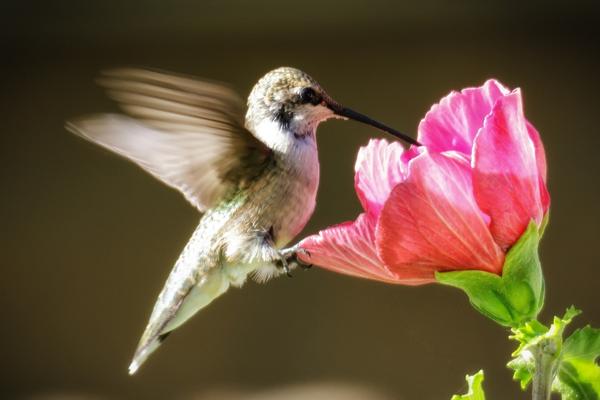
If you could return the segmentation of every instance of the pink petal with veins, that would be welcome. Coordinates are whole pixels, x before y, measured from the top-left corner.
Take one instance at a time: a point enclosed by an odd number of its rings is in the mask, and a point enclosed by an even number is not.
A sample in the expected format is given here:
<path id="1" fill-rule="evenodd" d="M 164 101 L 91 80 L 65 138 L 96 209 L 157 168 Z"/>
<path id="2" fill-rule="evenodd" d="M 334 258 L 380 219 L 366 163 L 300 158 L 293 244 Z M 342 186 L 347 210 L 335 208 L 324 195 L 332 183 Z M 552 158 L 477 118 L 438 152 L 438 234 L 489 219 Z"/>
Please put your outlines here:
<path id="1" fill-rule="evenodd" d="M 442 271 L 460 269 L 477 269 L 500 274 L 505 256 L 493 239 L 484 216 L 475 202 L 472 189 L 471 171 L 468 162 L 461 156 L 424 152 L 409 163 L 409 176 L 406 181 L 397 185 L 392 192 L 381 213 L 376 234 L 376 244 L 380 258 L 391 271 L 399 273 L 404 270 L 416 271 L 418 266 L 421 271 L 428 271 L 430 278 L 435 270 Z"/>
<path id="2" fill-rule="evenodd" d="M 474 138 L 479 130 L 483 125 L 484 118 L 489 114 L 498 99 L 510 92 L 497 81 L 493 79 L 486 81 L 482 87 L 464 89 L 460 92 L 453 92 L 442 99 L 439 103 L 434 105 L 421 121 L 418 130 L 418 141 L 426 146 L 430 152 L 441 152 L 451 150 L 459 151 L 470 156 Z"/>
<path id="3" fill-rule="evenodd" d="M 374 222 L 365 214 L 361 214 L 355 222 L 348 222 L 331 227 L 319 232 L 319 234 L 307 237 L 299 243 L 300 247 L 308 251 L 308 254 L 299 253 L 299 257 L 304 262 L 320 266 L 335 272 L 349 275 L 392 283 L 401 283 L 412 285 L 430 282 L 433 279 L 427 279 L 410 277 L 403 281 L 398 281 L 396 275 L 389 271 L 378 258 L 375 245 Z"/>
<path id="4" fill-rule="evenodd" d="M 491 115 L 486 118 L 483 128 L 475 141 L 473 153 L 473 180 L 475 197 L 481 209 L 491 217 L 490 229 L 497 243 L 506 249 L 516 242 L 532 219 L 539 224 L 544 216 L 544 203 L 549 203 L 549 195 L 541 190 L 545 168 L 545 162 L 541 163 L 539 145 L 537 150 L 531 135 L 531 131 L 523 113 L 520 90 L 518 89 L 498 101 Z M 540 174 L 539 168 L 543 168 Z"/>
<path id="5" fill-rule="evenodd" d="M 537 165 L 540 177 L 539 182 L 539 187 L 543 210 L 544 214 L 549 210 L 550 202 L 550 196 L 546 185 L 547 171 L 546 157 L 542 141 L 538 132 L 534 126 L 531 123 L 527 122 L 527 127 L 529 135 L 534 145 Z"/>
<path id="6" fill-rule="evenodd" d="M 389 143 L 385 140 L 379 139 L 373 139 L 369 141 L 368 145 L 360 148 L 355 165 L 355 190 L 364 209 L 371 217 L 376 218 L 379 214 L 393 187 L 404 179 L 407 171 L 407 160 L 403 159 L 404 149 L 400 143 L 396 142 Z"/>
<path id="7" fill-rule="evenodd" d="M 544 147 L 539 134 L 536 128 L 528 121 L 526 121 L 527 129 L 529 136 L 533 143 L 535 150 L 535 155 L 538 171 L 544 183 L 546 182 L 547 174 L 547 166 L 545 152 Z"/>

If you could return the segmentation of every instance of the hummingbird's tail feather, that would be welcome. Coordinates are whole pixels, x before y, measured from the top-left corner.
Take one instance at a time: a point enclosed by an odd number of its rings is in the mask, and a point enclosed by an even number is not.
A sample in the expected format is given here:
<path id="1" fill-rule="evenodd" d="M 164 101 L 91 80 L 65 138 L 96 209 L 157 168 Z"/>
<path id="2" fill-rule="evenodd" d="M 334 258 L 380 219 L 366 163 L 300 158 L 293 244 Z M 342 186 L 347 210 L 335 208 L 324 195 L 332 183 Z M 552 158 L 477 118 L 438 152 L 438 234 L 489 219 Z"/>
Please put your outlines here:
<path id="1" fill-rule="evenodd" d="M 142 364 L 144 363 L 151 353 L 155 351 L 171 332 L 169 332 L 162 335 L 157 336 L 156 339 L 148 343 L 142 347 L 140 346 L 136 351 L 133 359 L 128 368 L 129 375 L 134 375 Z"/>
<path id="2" fill-rule="evenodd" d="M 181 325 L 197 312 L 226 291 L 231 283 L 219 267 L 214 267 L 196 280 L 191 276 L 185 280 L 186 284 L 182 287 L 177 285 L 181 284 L 181 274 L 187 271 L 181 271 L 176 265 L 156 303 L 148 324 L 141 338 L 129 368 L 129 374 L 133 375 L 146 360 L 160 345 L 172 331 Z"/>

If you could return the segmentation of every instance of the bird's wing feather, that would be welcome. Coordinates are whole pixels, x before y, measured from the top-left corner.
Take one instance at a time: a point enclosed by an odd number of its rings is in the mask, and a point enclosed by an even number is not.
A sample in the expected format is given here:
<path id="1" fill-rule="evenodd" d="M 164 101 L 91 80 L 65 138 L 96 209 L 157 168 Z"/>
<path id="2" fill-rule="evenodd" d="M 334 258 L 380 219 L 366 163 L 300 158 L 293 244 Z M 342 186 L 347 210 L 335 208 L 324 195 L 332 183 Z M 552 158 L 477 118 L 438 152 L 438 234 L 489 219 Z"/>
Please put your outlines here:
<path id="1" fill-rule="evenodd" d="M 140 69 L 121 69 L 107 72 L 99 81 L 127 115 L 103 114 L 83 118 L 69 122 L 66 126 L 73 132 L 134 162 L 166 184 L 180 190 L 188 200 L 201 211 L 208 209 L 235 188 L 246 183 L 243 179 L 250 179 L 261 171 L 270 159 L 271 151 L 243 126 L 243 102 L 233 90 L 221 84 L 186 77 Z"/>

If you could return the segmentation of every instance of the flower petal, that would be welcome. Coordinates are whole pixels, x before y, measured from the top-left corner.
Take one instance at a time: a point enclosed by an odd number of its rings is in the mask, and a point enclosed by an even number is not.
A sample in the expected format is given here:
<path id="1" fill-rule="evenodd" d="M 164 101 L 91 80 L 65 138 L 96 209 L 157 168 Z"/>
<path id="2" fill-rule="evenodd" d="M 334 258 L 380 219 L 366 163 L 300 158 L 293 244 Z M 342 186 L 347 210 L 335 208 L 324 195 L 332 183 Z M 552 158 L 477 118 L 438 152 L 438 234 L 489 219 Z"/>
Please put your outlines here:
<path id="1" fill-rule="evenodd" d="M 539 134 L 535 127 L 531 123 L 527 122 L 527 127 L 529 135 L 534 145 L 537 164 L 539 175 L 540 173 L 539 186 L 540 193 L 544 214 L 548 211 L 550 203 L 550 196 L 546 185 L 547 173 L 547 169 L 546 158 L 544 148 Z"/>
<path id="2" fill-rule="evenodd" d="M 409 163 L 409 176 L 406 181 L 397 185 L 393 190 L 381 213 L 376 234 L 376 242 L 379 256 L 391 271 L 399 273 L 409 265 L 433 271 L 443 271 L 461 269 L 475 269 L 500 273 L 503 265 L 504 254 L 492 238 L 484 217 L 476 204 L 472 190 L 471 170 L 464 156 L 424 152 Z"/>
<path id="3" fill-rule="evenodd" d="M 418 140 L 432 152 L 441 152 L 451 150 L 455 150 L 471 156 L 471 152 L 473 141 L 478 131 L 483 125 L 484 118 L 489 114 L 498 99 L 510 92 L 496 80 L 487 80 L 482 87 L 464 89 L 460 92 L 452 92 L 432 107 L 421 122 L 418 129 Z"/>
<path id="4" fill-rule="evenodd" d="M 355 190 L 364 209 L 370 216 L 376 218 L 379 214 L 382 207 L 393 187 L 404 179 L 406 175 L 408 161 L 402 156 L 406 153 L 400 143 L 396 142 L 390 143 L 382 139 L 373 139 L 369 141 L 368 145 L 360 148 L 355 165 Z"/>
<path id="5" fill-rule="evenodd" d="M 475 140 L 473 152 L 473 175 L 474 191 L 479 207 L 491 217 L 490 229 L 497 243 L 505 249 L 516 242 L 532 219 L 539 224 L 542 220 L 544 212 L 544 203 L 550 201 L 546 193 L 540 193 L 541 186 L 545 191 L 545 186 L 542 182 L 545 171 L 545 161 L 540 161 L 544 150 L 540 150 L 541 141 L 537 145 L 531 136 L 532 132 L 523 114 L 521 92 L 517 89 L 497 102 L 492 113 L 486 118 L 483 128 Z"/>
<path id="6" fill-rule="evenodd" d="M 546 182 L 547 176 L 547 168 L 545 152 L 540 136 L 536 128 L 530 123 L 526 120 L 528 134 L 534 145 L 535 151 L 535 155 L 538 171 L 542 178 L 543 182 Z"/>
<path id="7" fill-rule="evenodd" d="M 388 270 L 378 258 L 375 246 L 374 221 L 365 214 L 361 214 L 355 222 L 348 222 L 334 226 L 306 238 L 299 243 L 300 247 L 308 251 L 308 254 L 299 254 L 300 259 L 305 262 L 323 267 L 332 271 L 349 275 L 392 283 L 417 284 L 432 282 L 432 279 L 412 278 L 399 282 L 395 275 Z"/>

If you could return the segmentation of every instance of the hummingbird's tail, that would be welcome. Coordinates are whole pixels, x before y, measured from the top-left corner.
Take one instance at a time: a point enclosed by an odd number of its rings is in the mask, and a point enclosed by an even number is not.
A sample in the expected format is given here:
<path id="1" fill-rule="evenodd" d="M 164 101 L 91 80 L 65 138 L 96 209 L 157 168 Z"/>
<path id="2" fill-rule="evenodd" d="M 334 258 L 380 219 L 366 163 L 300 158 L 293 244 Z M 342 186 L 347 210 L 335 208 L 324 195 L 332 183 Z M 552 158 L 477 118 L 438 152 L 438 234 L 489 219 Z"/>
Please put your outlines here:
<path id="1" fill-rule="evenodd" d="M 171 332 L 169 332 L 158 336 L 144 345 L 140 344 L 136 350 L 134 357 L 128 368 L 129 375 L 135 374 L 141 365 L 145 362 L 149 355 L 155 351 Z"/>
<path id="2" fill-rule="evenodd" d="M 229 286 L 229 281 L 220 268 L 213 268 L 198 279 L 194 279 L 194 271 L 186 271 L 185 266 L 181 266 L 178 262 L 168 279 L 156 303 L 149 321 L 136 350 L 132 361 L 129 367 L 129 374 L 133 375 L 146 360 L 160 345 L 173 330 L 177 328 L 198 311 L 227 290 Z"/>

